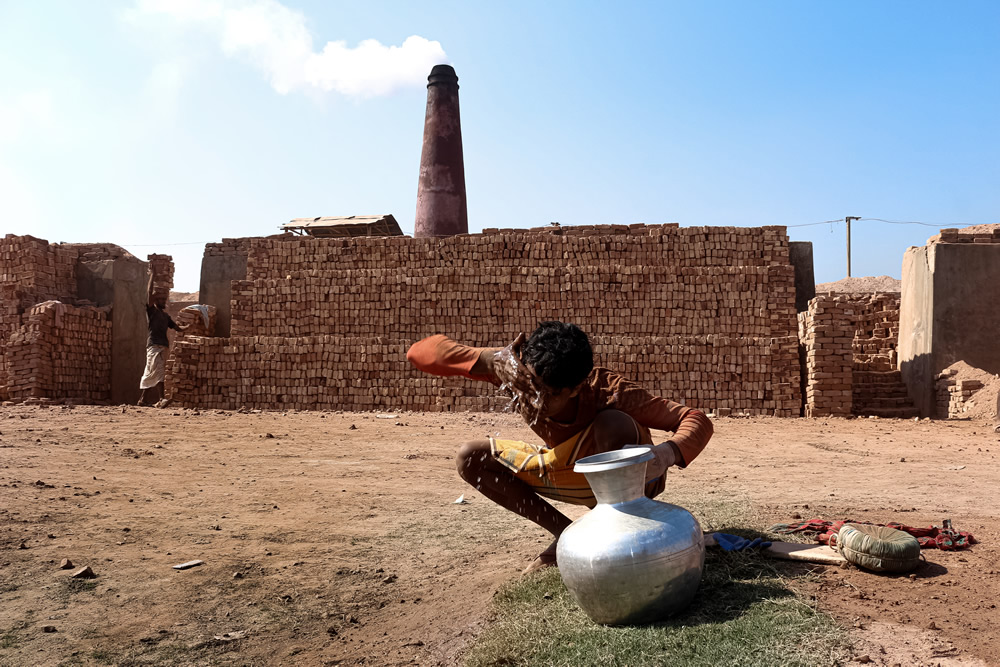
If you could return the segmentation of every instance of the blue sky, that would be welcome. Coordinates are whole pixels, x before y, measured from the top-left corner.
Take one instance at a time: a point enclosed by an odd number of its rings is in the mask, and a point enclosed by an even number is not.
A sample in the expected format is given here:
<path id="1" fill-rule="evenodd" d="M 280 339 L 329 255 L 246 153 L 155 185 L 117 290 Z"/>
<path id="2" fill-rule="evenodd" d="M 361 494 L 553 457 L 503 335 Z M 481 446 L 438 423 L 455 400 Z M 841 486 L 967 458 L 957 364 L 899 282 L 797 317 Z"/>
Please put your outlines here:
<path id="1" fill-rule="evenodd" d="M 900 275 L 902 253 L 947 226 L 1000 222 L 1000 2 L 854 2 L 350 2 L 251 0 L 0 0 L 0 233 L 30 233 L 52 241 L 112 241 L 139 255 L 165 251 L 176 258 L 176 289 L 197 290 L 202 243 L 228 237 L 270 234 L 291 217 L 391 213 L 412 233 L 427 73 L 434 62 L 451 62 L 460 77 L 470 228 L 634 222 L 698 225 L 788 225 L 791 239 L 813 241 L 817 282 L 845 277 L 844 224 L 791 227 L 848 216 L 932 223 L 933 227 L 862 221 L 853 224 L 853 275 Z"/>

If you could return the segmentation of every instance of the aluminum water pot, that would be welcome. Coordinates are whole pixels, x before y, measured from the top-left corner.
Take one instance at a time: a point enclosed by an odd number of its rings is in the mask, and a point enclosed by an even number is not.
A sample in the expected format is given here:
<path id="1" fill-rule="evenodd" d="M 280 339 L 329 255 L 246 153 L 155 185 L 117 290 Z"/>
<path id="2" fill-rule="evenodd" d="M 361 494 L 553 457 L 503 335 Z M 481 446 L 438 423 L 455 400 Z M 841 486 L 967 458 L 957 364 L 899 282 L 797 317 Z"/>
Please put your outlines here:
<path id="1" fill-rule="evenodd" d="M 585 475 L 598 503 L 594 509 L 573 523 L 561 534 L 557 546 L 558 567 L 565 585 L 579 605 L 592 620 L 605 625 L 627 625 L 655 622 L 681 610 L 691 602 L 700 583 L 705 552 L 701 527 L 691 513 L 681 507 L 649 499 L 643 495 L 646 463 L 655 457 L 648 447 L 613 451 L 582 458 L 574 465 L 574 471 Z"/>

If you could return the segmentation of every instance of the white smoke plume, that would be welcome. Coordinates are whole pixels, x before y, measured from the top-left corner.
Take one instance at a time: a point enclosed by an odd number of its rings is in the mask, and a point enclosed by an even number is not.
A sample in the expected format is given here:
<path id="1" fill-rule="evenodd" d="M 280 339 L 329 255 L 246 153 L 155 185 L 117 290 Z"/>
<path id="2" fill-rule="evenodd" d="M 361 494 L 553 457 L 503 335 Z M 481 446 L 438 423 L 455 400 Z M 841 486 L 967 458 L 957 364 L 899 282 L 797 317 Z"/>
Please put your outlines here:
<path id="1" fill-rule="evenodd" d="M 406 39 L 400 46 L 384 45 L 373 39 L 364 40 L 352 48 L 342 41 L 329 41 L 317 52 L 303 14 L 274 0 L 138 0 L 127 16 L 132 23 L 169 20 L 182 27 L 196 27 L 214 36 L 225 55 L 248 63 L 260 71 L 276 91 L 282 94 L 299 91 L 335 92 L 346 96 L 364 98 L 389 94 L 400 88 L 423 85 L 432 66 L 447 62 L 447 57 L 439 42 L 414 35 Z"/>

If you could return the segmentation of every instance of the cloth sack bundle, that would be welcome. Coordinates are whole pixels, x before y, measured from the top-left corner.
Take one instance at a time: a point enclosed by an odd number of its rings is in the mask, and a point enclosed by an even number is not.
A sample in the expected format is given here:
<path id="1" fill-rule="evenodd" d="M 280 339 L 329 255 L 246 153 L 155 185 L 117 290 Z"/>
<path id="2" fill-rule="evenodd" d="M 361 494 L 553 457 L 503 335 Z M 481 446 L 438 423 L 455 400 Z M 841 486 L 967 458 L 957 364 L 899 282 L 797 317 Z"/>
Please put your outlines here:
<path id="1" fill-rule="evenodd" d="M 851 563 L 868 570 L 880 572 L 907 572 L 916 568 L 920 561 L 921 547 L 916 537 L 905 532 L 889 527 L 850 523 L 842 526 L 838 534 L 837 549 Z"/>

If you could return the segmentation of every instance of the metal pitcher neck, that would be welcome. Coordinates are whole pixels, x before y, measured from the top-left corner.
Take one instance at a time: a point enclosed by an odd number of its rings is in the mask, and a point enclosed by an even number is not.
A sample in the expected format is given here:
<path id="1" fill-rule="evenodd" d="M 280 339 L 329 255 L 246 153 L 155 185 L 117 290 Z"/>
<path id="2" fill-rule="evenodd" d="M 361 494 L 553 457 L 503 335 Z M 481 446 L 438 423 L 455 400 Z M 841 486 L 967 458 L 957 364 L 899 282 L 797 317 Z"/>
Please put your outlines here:
<path id="1" fill-rule="evenodd" d="M 643 496 L 646 467 L 648 461 L 655 457 L 648 447 L 618 450 L 586 457 L 577 461 L 573 471 L 584 474 L 599 504 L 618 504 L 633 501 Z"/>
<path id="2" fill-rule="evenodd" d="M 632 501 L 643 497 L 644 484 L 645 480 L 646 462 L 639 462 L 626 467 L 597 472 L 584 473 L 598 503 L 599 504 L 618 504 Z"/>

